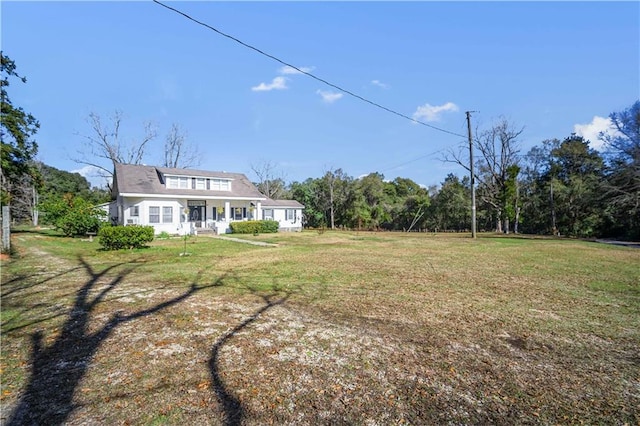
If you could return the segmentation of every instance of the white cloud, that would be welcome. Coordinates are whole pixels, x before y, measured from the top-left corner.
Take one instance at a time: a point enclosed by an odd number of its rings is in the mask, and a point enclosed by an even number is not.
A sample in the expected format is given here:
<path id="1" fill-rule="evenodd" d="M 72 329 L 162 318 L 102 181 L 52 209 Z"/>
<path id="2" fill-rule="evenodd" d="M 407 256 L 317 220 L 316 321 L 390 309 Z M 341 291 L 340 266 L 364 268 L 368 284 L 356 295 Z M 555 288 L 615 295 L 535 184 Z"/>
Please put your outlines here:
<path id="1" fill-rule="evenodd" d="M 378 80 L 373 80 L 372 79 L 371 84 L 379 87 L 383 89 L 388 89 L 390 86 L 387 84 L 383 83 Z"/>
<path id="2" fill-rule="evenodd" d="M 321 90 L 317 90 L 317 92 L 316 93 L 320 95 L 325 103 L 332 103 L 338 100 L 343 97 L 342 93 L 326 91 Z"/>
<path id="3" fill-rule="evenodd" d="M 292 67 L 288 66 L 283 66 L 285 67 L 280 68 L 278 72 L 284 75 L 288 75 L 301 74 L 301 72 L 297 70 L 299 69 L 300 70 L 304 72 L 308 73 L 314 70 L 316 68 L 314 67 L 298 67 L 298 69 L 296 69 Z"/>
<path id="4" fill-rule="evenodd" d="M 612 123 L 610 118 L 605 118 L 597 116 L 594 116 L 592 122 L 587 124 L 574 124 L 574 133 L 582 137 L 590 142 L 590 147 L 600 151 L 604 149 L 604 142 L 600 138 L 600 132 L 611 136 L 615 136 L 619 133 Z"/>
<path id="5" fill-rule="evenodd" d="M 417 108 L 413 115 L 413 119 L 418 120 L 423 119 L 428 122 L 439 121 L 442 113 L 447 112 L 456 112 L 459 110 L 458 106 L 451 102 L 448 102 L 440 106 L 433 106 L 427 103 Z"/>
<path id="6" fill-rule="evenodd" d="M 288 88 L 286 84 L 286 78 L 278 76 L 274 78 L 271 83 L 267 84 L 263 82 L 258 85 L 251 88 L 252 91 L 261 91 L 282 90 Z"/>
<path id="7" fill-rule="evenodd" d="M 81 168 L 73 170 L 69 173 L 77 173 L 86 178 L 89 182 L 92 187 L 103 187 L 107 183 L 107 179 L 101 174 L 102 170 L 94 166 L 86 165 Z"/>
<path id="8" fill-rule="evenodd" d="M 99 170 L 96 166 L 86 165 L 82 167 L 83 168 L 73 170 L 69 173 L 77 173 L 86 178 L 86 177 L 93 176 L 97 175 L 100 169 Z"/>

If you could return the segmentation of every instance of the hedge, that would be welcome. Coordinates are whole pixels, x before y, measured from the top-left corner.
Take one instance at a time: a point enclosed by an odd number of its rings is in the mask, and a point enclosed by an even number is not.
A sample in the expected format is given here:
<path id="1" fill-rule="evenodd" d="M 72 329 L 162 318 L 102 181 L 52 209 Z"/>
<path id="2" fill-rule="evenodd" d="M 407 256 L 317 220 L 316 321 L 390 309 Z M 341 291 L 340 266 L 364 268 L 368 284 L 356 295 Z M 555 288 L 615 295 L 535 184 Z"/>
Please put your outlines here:
<path id="1" fill-rule="evenodd" d="M 279 226 L 279 222 L 272 220 L 261 220 L 259 221 L 250 221 L 232 222 L 230 225 L 233 233 L 242 234 L 274 233 L 278 232 Z"/>
<path id="2" fill-rule="evenodd" d="M 98 233 L 99 243 L 107 250 L 113 250 L 139 248 L 144 247 L 146 243 L 153 241 L 154 237 L 154 228 L 151 226 L 129 225 L 127 226 L 103 226 Z"/>

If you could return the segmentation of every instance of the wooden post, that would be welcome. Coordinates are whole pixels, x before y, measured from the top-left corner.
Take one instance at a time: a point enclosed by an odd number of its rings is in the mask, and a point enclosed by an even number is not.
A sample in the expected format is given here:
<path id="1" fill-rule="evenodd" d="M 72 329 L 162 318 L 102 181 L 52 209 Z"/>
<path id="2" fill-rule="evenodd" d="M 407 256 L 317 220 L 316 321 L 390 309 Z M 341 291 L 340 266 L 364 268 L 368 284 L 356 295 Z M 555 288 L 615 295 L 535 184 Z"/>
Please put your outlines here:
<path id="1" fill-rule="evenodd" d="M 2 207 L 2 252 L 8 253 L 10 250 L 10 207 L 6 205 Z"/>

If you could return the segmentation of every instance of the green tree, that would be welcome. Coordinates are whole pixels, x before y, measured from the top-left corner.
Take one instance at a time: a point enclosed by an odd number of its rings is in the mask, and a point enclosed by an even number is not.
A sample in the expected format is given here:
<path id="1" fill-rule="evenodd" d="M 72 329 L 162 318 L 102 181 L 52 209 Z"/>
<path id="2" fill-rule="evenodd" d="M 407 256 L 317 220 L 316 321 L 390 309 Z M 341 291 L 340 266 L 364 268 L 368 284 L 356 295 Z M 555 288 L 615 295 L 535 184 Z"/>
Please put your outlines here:
<path id="1" fill-rule="evenodd" d="M 468 177 L 465 177 L 462 182 L 458 177 L 453 174 L 449 174 L 445 179 L 440 189 L 432 199 L 429 214 L 429 226 L 437 231 L 443 231 L 454 230 L 458 231 L 469 229 L 471 221 L 470 207 L 471 203 L 470 198 L 470 187 Z"/>
<path id="2" fill-rule="evenodd" d="M 388 228 L 398 230 L 420 229 L 426 227 L 430 197 L 427 189 L 423 188 L 411 179 L 398 177 L 390 182 L 385 182 L 385 192 L 389 209 L 389 214 L 391 219 Z"/>
<path id="3" fill-rule="evenodd" d="M 552 149 L 548 177 L 553 190 L 553 203 L 558 231 L 562 234 L 574 236 L 587 237 L 597 235 L 602 219 L 602 202 L 601 191 L 604 174 L 604 161 L 600 154 L 589 147 L 589 142 L 576 135 L 572 135 L 564 140 L 559 146 Z"/>
<path id="4" fill-rule="evenodd" d="M 306 227 L 318 228 L 326 225 L 325 214 L 323 204 L 320 198 L 320 179 L 309 178 L 302 182 L 294 182 L 290 184 L 289 189 L 292 199 L 297 200 L 305 206 L 303 213 L 303 225 Z"/>
<path id="5" fill-rule="evenodd" d="M 391 216 L 389 210 L 389 205 L 385 191 L 384 175 L 377 173 L 371 173 L 357 180 L 355 184 L 356 199 L 360 198 L 358 205 L 365 210 L 362 216 L 367 218 L 367 222 L 362 224 L 368 228 L 377 229 L 386 223 L 391 221 Z"/>
<path id="6" fill-rule="evenodd" d="M 609 174 L 604 186 L 604 191 L 607 198 L 606 216 L 608 220 L 608 234 L 633 239 L 640 239 L 640 101 L 637 101 L 625 111 L 611 113 L 610 118 L 617 132 L 613 135 L 603 135 L 610 158 L 609 165 Z"/>
<path id="7" fill-rule="evenodd" d="M 328 169 L 320 180 L 316 188 L 318 192 L 317 199 L 321 208 L 325 214 L 325 223 L 331 227 L 331 229 L 335 229 L 337 225 L 345 225 L 348 218 L 347 213 L 349 193 L 353 179 L 340 168 L 336 169 Z"/>
<path id="8" fill-rule="evenodd" d="M 41 201 L 44 202 L 53 197 L 62 197 L 66 194 L 73 194 L 81 197 L 94 204 L 101 204 L 109 201 L 110 197 L 108 190 L 101 188 L 92 188 L 88 180 L 78 173 L 74 173 L 58 169 L 39 162 L 38 166 L 43 179 L 43 183 Z"/>
<path id="9" fill-rule="evenodd" d="M 10 204 L 13 193 L 16 187 L 30 184 L 38 185 L 40 181 L 37 171 L 33 166 L 31 161 L 37 153 L 38 149 L 37 144 L 33 138 L 39 127 L 39 123 L 31 114 L 26 112 L 20 107 L 15 107 L 8 96 L 7 89 L 10 85 L 9 78 L 14 77 L 26 84 L 26 78 L 17 74 L 15 62 L 0 52 L 2 78 L 0 82 L 1 112 L 0 118 L 1 164 L 1 198 L 2 204 Z"/>
<path id="10" fill-rule="evenodd" d="M 48 222 L 54 225 L 58 229 L 68 236 L 82 236 L 89 232 L 97 232 L 104 223 L 107 215 L 105 211 L 81 197 L 77 197 L 67 193 L 64 197 L 55 198 L 43 203 L 42 209 Z"/>
<path id="11" fill-rule="evenodd" d="M 541 234 L 557 234 L 557 228 L 553 192 L 553 187 L 549 171 L 551 166 L 551 151 L 559 147 L 562 142 L 557 139 L 544 140 L 540 146 L 535 146 L 525 155 L 521 181 L 522 217 L 522 229 L 524 233 Z"/>

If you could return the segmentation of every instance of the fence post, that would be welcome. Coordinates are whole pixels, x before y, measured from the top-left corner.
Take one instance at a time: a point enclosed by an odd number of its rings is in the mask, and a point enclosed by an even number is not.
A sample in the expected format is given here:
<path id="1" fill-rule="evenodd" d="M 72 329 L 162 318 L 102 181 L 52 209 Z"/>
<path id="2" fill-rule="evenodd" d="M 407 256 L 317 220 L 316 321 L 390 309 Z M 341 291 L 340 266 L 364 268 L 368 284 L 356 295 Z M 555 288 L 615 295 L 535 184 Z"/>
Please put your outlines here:
<path id="1" fill-rule="evenodd" d="M 2 252 L 7 254 L 10 250 L 10 207 L 6 205 L 2 207 Z"/>

